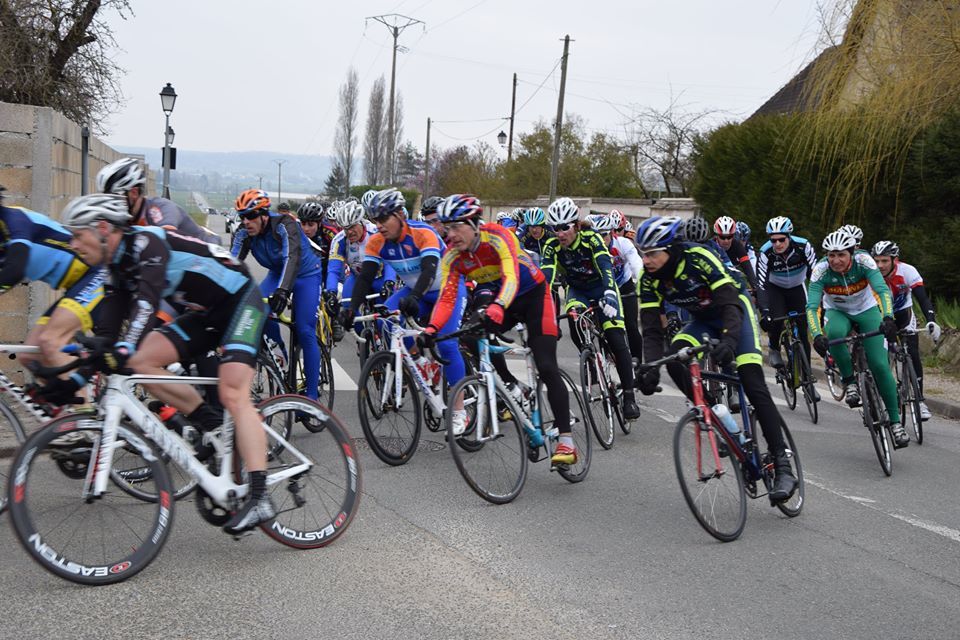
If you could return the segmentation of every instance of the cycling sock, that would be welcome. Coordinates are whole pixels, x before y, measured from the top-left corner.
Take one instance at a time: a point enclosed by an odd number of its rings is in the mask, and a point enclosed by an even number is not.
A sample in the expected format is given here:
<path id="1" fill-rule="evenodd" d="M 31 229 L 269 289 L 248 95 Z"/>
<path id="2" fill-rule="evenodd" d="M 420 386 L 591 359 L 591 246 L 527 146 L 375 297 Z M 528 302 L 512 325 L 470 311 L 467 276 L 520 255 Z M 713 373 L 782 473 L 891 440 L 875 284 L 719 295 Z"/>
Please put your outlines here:
<path id="1" fill-rule="evenodd" d="M 561 435 L 559 438 L 559 443 L 566 445 L 570 447 L 574 447 L 574 440 L 572 436 L 568 435 Z"/>
<path id="2" fill-rule="evenodd" d="M 263 497 L 266 492 L 266 471 L 252 471 L 250 474 L 251 498 L 253 501 Z"/>

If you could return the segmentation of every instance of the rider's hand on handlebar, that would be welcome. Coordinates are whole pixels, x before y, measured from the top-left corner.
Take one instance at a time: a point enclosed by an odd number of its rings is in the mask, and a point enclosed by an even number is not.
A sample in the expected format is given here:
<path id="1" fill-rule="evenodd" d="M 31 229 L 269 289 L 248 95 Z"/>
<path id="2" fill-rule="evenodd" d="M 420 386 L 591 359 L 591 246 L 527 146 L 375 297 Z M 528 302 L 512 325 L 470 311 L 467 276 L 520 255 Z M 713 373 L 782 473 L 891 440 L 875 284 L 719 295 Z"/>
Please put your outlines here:
<path id="1" fill-rule="evenodd" d="M 886 338 L 888 343 L 893 344 L 896 340 L 898 329 L 895 319 L 891 316 L 885 316 L 882 321 L 880 328 Z"/>
<path id="2" fill-rule="evenodd" d="M 648 396 L 653 395 L 657 391 L 660 379 L 659 367 L 650 367 L 641 373 L 638 386 L 642 394 Z"/>
<path id="3" fill-rule="evenodd" d="M 485 328 L 490 331 L 496 331 L 502 328 L 501 326 L 504 320 L 504 309 L 499 303 L 492 303 L 483 310 L 482 316 Z"/>
<path id="4" fill-rule="evenodd" d="M 436 343 L 436 339 L 438 328 L 432 325 L 428 325 L 416 338 L 416 343 L 421 352 L 424 353 L 434 348 Z"/>
<path id="5" fill-rule="evenodd" d="M 412 293 L 400 298 L 398 305 L 398 309 L 405 317 L 413 319 L 417 319 L 420 314 L 420 297 Z"/>
<path id="6" fill-rule="evenodd" d="M 617 315 L 619 308 L 619 299 L 616 292 L 612 290 L 606 290 L 599 302 L 599 305 L 604 315 L 608 318 L 613 318 Z"/>
<path id="7" fill-rule="evenodd" d="M 719 366 L 725 366 L 734 360 L 736 354 L 735 345 L 728 335 L 724 335 L 711 351 L 711 355 Z"/>
<path id="8" fill-rule="evenodd" d="M 764 331 L 770 331 L 772 327 L 773 322 L 772 317 L 769 310 L 761 310 L 761 316 L 759 322 L 760 328 Z"/>
<path id="9" fill-rule="evenodd" d="M 78 373 L 74 373 L 69 377 L 65 379 L 59 378 L 53 378 L 37 390 L 38 395 L 51 404 L 59 406 L 75 403 L 82 400 L 76 397 L 76 392 L 87 383 Z"/>
<path id="10" fill-rule="evenodd" d="M 269 296 L 269 305 L 272 311 L 275 315 L 280 316 L 288 306 L 290 297 L 290 291 L 282 288 L 278 288 Z"/>
<path id="11" fill-rule="evenodd" d="M 348 330 L 352 329 L 354 322 L 354 315 L 350 307 L 344 307 L 339 313 L 338 317 L 338 321 L 344 328 Z"/>
<path id="12" fill-rule="evenodd" d="M 941 333 L 941 328 L 935 321 L 931 321 L 926 324 L 926 328 L 931 338 L 935 343 L 940 341 Z"/>
<path id="13" fill-rule="evenodd" d="M 825 335 L 821 334 L 814 338 L 813 343 L 814 350 L 822 357 L 826 358 L 828 353 L 829 347 L 828 340 Z"/>

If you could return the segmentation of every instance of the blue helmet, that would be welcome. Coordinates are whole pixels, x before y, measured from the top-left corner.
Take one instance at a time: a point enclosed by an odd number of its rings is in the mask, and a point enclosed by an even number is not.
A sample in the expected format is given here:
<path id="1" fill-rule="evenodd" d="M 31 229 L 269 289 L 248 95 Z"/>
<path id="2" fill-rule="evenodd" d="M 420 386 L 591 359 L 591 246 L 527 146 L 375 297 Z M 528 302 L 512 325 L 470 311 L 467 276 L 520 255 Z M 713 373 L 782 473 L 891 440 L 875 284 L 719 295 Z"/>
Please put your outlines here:
<path id="1" fill-rule="evenodd" d="M 402 193 L 393 187 L 376 192 L 372 197 L 367 208 L 367 212 L 370 219 L 376 219 L 392 213 L 405 214 L 405 199 Z"/>
<path id="2" fill-rule="evenodd" d="M 546 219 L 545 213 L 541 207 L 533 207 L 526 210 L 523 217 L 524 223 L 527 226 L 541 226 L 545 225 Z"/>
<path id="3" fill-rule="evenodd" d="M 783 216 L 779 216 L 772 218 L 767 222 L 765 230 L 768 235 L 775 234 L 780 234 L 789 235 L 794 231 L 794 227 L 790 218 Z"/>
<path id="4" fill-rule="evenodd" d="M 443 222 L 465 222 L 478 219 L 483 215 L 483 210 L 479 199 L 470 194 L 453 194 L 444 199 L 437 207 L 437 214 L 439 219 Z"/>
<path id="5" fill-rule="evenodd" d="M 751 235 L 751 231 L 749 225 L 742 221 L 738 221 L 736 226 L 737 232 L 741 241 L 745 243 L 748 242 Z"/>
<path id="6" fill-rule="evenodd" d="M 642 223 L 637 232 L 635 242 L 638 248 L 642 250 L 651 249 L 663 249 L 675 242 L 681 240 L 681 231 L 683 227 L 683 221 L 680 217 L 671 216 L 661 217 L 657 216 L 649 219 Z"/>

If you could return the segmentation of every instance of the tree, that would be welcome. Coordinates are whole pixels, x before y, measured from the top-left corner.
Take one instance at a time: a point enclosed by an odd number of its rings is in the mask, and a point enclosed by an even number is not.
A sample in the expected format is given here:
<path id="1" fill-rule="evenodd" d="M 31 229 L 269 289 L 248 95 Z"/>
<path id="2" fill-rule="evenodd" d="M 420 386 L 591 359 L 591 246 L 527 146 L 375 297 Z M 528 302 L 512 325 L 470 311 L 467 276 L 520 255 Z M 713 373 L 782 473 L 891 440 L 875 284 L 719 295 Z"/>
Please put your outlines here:
<path id="1" fill-rule="evenodd" d="M 121 95 L 118 76 L 123 72 L 108 54 L 115 43 L 112 31 L 99 16 L 106 7 L 115 10 L 124 18 L 129 10 L 129 0 L 0 0 L 0 25 L 3 35 L 0 39 L 0 101 L 51 107 L 77 123 L 89 124 L 102 134 L 104 117 L 120 103 Z"/>
<path id="2" fill-rule="evenodd" d="M 371 88 L 368 106 L 367 120 L 363 151 L 365 180 L 369 184 L 379 184 L 384 178 L 385 155 L 387 146 L 386 139 L 386 127 L 385 80 L 382 75 L 374 83 Z"/>
<path id="3" fill-rule="evenodd" d="M 409 141 L 399 146 L 397 154 L 396 177 L 395 183 L 400 186 L 422 188 L 423 176 L 425 166 L 424 157 L 415 146 L 412 142 Z"/>
<path id="4" fill-rule="evenodd" d="M 338 198 L 341 197 L 347 197 L 349 190 L 347 179 L 346 172 L 342 165 L 336 160 L 330 174 L 327 178 L 324 185 L 324 194 L 330 197 Z"/>
<path id="5" fill-rule="evenodd" d="M 341 87 L 339 97 L 339 115 L 335 137 L 335 147 L 337 162 L 343 171 L 346 185 L 350 185 L 354 163 L 354 155 L 357 142 L 358 101 L 359 97 L 359 80 L 356 70 L 351 67 L 348 72 L 346 81 Z"/>

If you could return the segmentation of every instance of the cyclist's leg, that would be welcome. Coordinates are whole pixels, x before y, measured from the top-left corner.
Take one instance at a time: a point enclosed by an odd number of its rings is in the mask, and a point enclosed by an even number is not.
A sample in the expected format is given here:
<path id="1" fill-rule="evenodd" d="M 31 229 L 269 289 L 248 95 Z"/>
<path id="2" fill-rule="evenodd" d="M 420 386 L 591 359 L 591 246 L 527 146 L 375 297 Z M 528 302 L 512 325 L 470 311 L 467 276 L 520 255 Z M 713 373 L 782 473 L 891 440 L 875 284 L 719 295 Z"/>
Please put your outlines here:
<path id="1" fill-rule="evenodd" d="M 621 285 L 620 290 L 626 330 L 631 356 L 642 362 L 643 357 L 642 339 L 639 327 L 639 302 L 637 292 L 637 284 L 635 280 L 631 280 Z"/>
<path id="2" fill-rule="evenodd" d="M 786 298 L 786 290 L 770 283 L 767 287 L 767 299 L 771 318 L 775 318 L 783 316 L 789 308 Z M 779 321 L 771 324 L 767 333 L 771 352 L 775 352 L 779 353 L 780 347 L 779 343 L 780 337 L 784 327 L 784 321 Z M 787 355 L 780 353 L 781 357 Z"/>
<path id="3" fill-rule="evenodd" d="M 293 294 L 294 318 L 297 335 L 303 358 L 303 370 L 305 382 L 304 395 L 313 400 L 318 399 L 318 383 L 320 367 L 320 355 L 316 333 L 319 298 L 319 284 L 321 276 L 319 272 L 312 275 L 298 277 L 294 283 Z"/>
<path id="4" fill-rule="evenodd" d="M 871 371 L 889 416 L 891 423 L 900 423 L 899 406 L 896 381 L 890 368 L 883 335 L 878 335 L 864 340 L 864 350 Z M 875 331 L 879 328 L 882 316 L 879 308 L 875 307 L 852 317 L 861 333 Z"/>
<path id="5" fill-rule="evenodd" d="M 824 334 L 828 340 L 844 338 L 849 335 L 852 327 L 851 319 L 844 313 L 836 309 L 826 309 L 824 315 Z M 830 346 L 829 351 L 833 357 L 840 372 L 842 383 L 846 385 L 853 381 L 853 367 L 850 352 L 846 344 L 839 344 Z"/>
<path id="6" fill-rule="evenodd" d="M 622 303 L 620 299 L 619 291 L 617 291 L 618 303 L 617 315 L 611 318 L 603 316 L 602 327 L 605 338 L 614 356 L 616 367 L 622 383 L 624 392 L 624 399 L 633 399 L 634 380 L 631 351 L 628 345 L 624 319 L 624 312 Z M 591 300 L 598 300 L 603 296 L 602 286 L 590 292 Z"/>
<path id="7" fill-rule="evenodd" d="M 465 311 L 465 316 L 470 316 L 478 310 L 491 303 L 499 290 L 499 282 L 486 286 L 480 285 L 475 288 Z M 505 356 L 501 353 L 489 353 L 491 363 L 503 382 L 509 385 L 515 385 L 518 381 L 509 369 L 507 365 Z M 479 355 L 478 340 L 468 338 L 463 344 L 473 355 L 474 361 L 478 362 Z M 505 323 L 504 331 L 512 325 Z"/>
<path id="8" fill-rule="evenodd" d="M 736 352 L 736 366 L 744 392 L 756 412 L 757 418 L 771 454 L 778 456 L 784 452 L 784 443 L 780 427 L 781 417 L 773 401 L 762 372 L 762 357 L 757 319 L 748 297 L 741 293 L 740 298 L 744 319 Z"/>
<path id="9" fill-rule="evenodd" d="M 708 323 L 698 320 L 692 320 L 683 326 L 681 330 L 676 334 L 667 348 L 667 355 L 675 354 L 682 348 L 691 346 L 695 347 L 701 344 L 700 337 L 705 334 L 715 338 L 719 332 Z M 692 390 L 692 380 L 688 369 L 684 364 L 677 362 L 671 362 L 666 365 L 668 373 L 676 386 L 691 402 L 693 401 Z"/>
<path id="10" fill-rule="evenodd" d="M 77 331 L 89 332 L 93 328 L 96 318 L 96 308 L 104 295 L 103 283 L 107 273 L 106 268 L 93 268 L 66 290 L 61 298 L 50 307 L 38 321 L 36 326 L 28 333 L 25 344 L 38 346 L 41 352 L 40 359 L 48 366 L 60 366 L 73 358 L 61 352 L 61 348 L 69 342 Z M 20 354 L 17 359 L 23 363 L 36 358 L 33 354 Z"/>
<path id="11" fill-rule="evenodd" d="M 340 308 L 342 310 L 348 308 L 352 303 L 352 296 L 356 281 L 356 275 L 351 272 L 344 280 L 342 286 Z M 362 323 L 354 323 L 354 330 L 358 335 L 362 329 Z M 371 287 L 371 291 L 379 290 L 375 282 Z"/>
<path id="12" fill-rule="evenodd" d="M 547 390 L 547 397 L 555 418 L 555 425 L 561 434 L 570 434 L 570 413 L 568 392 L 561 376 L 557 358 L 558 329 L 552 293 L 544 282 L 521 299 L 516 299 L 511 307 L 510 319 L 518 318 L 527 326 L 529 337 L 528 341 L 539 377 L 543 380 Z M 512 308 L 519 304 L 519 308 Z"/>
<path id="13" fill-rule="evenodd" d="M 916 329 L 916 320 L 912 308 L 909 308 L 894 312 L 894 316 L 899 330 L 909 330 L 903 338 L 906 343 L 909 350 L 912 363 L 917 379 L 921 398 L 923 394 L 923 380 L 922 361 L 919 349 L 919 339 Z"/>
<path id="14" fill-rule="evenodd" d="M 280 325 L 276 320 L 268 319 L 263 332 L 272 340 L 279 345 L 285 358 L 288 358 L 288 353 L 280 329 Z M 268 299 L 271 294 L 275 291 L 279 284 L 279 275 L 269 270 L 259 286 L 259 290 L 263 299 Z"/>
<path id="15" fill-rule="evenodd" d="M 436 349 L 442 358 L 449 363 L 443 366 L 447 384 L 451 386 L 460 381 L 465 376 L 465 366 L 459 348 L 459 339 L 437 341 Z M 466 292 L 462 279 L 458 285 L 457 302 L 454 306 L 450 317 L 443 327 L 439 327 L 438 336 L 440 337 L 453 332 L 459 328 L 462 319 L 466 301 Z M 426 293 L 420 303 L 421 316 L 429 313 L 436 302 L 439 292 L 432 291 Z"/>
<path id="16" fill-rule="evenodd" d="M 581 310 L 586 309 L 589 305 L 589 298 L 586 293 L 577 289 L 567 286 L 565 303 L 563 309 L 563 313 L 568 313 L 573 309 Z M 581 334 L 574 319 L 569 316 L 567 320 L 571 338 L 579 351 L 583 350 L 587 338 Z"/>

